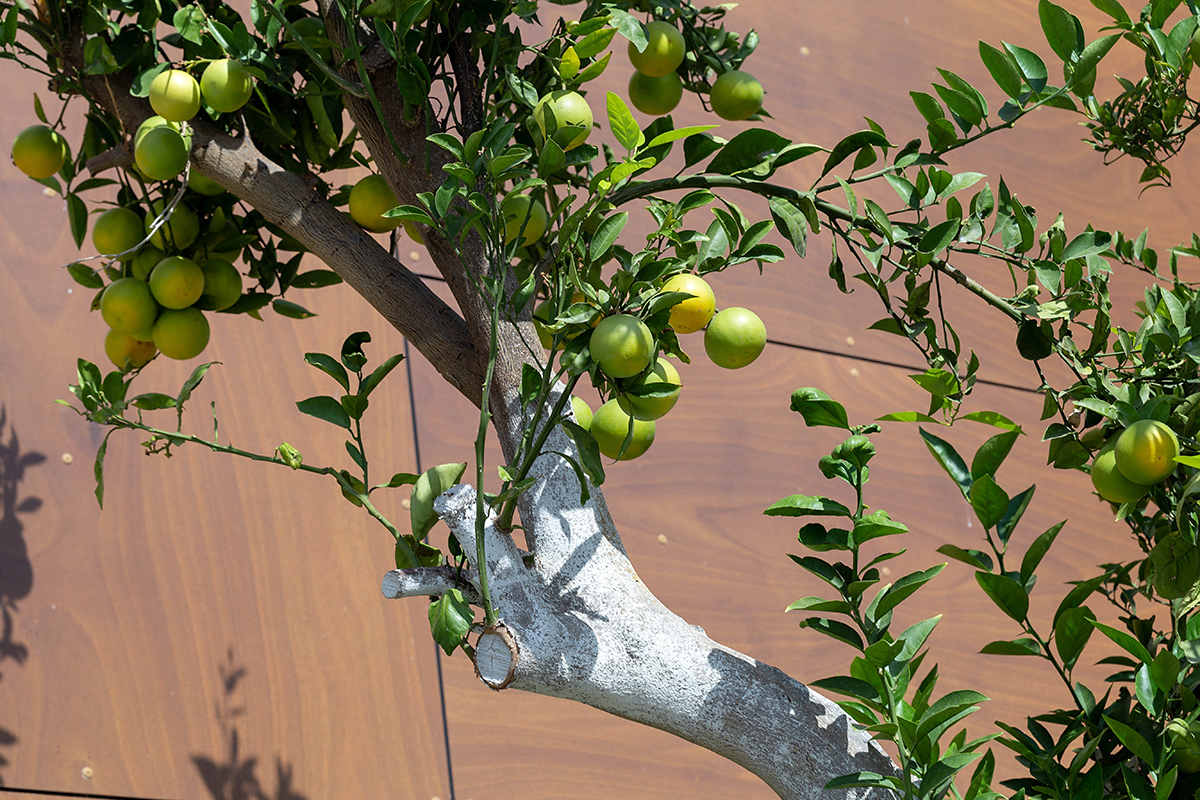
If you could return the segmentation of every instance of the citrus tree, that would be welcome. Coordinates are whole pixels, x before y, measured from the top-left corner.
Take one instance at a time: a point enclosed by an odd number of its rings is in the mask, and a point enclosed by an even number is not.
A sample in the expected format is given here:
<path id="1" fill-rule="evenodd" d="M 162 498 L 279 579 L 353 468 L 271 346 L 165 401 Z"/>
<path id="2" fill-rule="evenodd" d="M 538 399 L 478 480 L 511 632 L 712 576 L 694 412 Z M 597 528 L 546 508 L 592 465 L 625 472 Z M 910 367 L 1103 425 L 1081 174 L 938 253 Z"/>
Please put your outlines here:
<path id="1" fill-rule="evenodd" d="M 71 277 L 96 293 L 111 371 L 80 358 L 74 395 L 88 421 L 145 433 L 149 453 L 193 445 L 325 476 L 396 539 L 396 567 L 383 581 L 387 597 L 430 597 L 431 633 L 447 653 L 465 650 L 485 684 L 576 700 L 686 738 L 750 769 L 782 797 L 992 796 L 993 756 L 958 728 L 984 697 L 968 688 L 936 695 L 937 670 L 922 667 L 936 618 L 893 632 L 893 610 L 938 574 L 941 564 L 882 585 L 879 565 L 898 553 L 867 544 L 908 530 L 863 500 L 877 423 L 851 425 L 843 406 L 816 388 L 798 388 L 791 403 L 807 424 L 845 429 L 849 438 L 819 463 L 824 476 L 848 484 L 856 502 L 803 493 L 779 500 L 766 514 L 804 518 L 797 562 L 829 585 L 834 595 L 797 600 L 806 626 L 856 650 L 849 673 L 818 682 L 840 705 L 778 671 L 721 645 L 665 608 L 636 577 L 599 490 L 607 471 L 646 452 L 679 393 L 684 336 L 700 333 L 705 356 L 728 370 L 750 366 L 766 344 L 766 328 L 752 309 L 722 307 L 703 276 L 737 265 L 781 261 L 785 246 L 805 257 L 810 234 L 826 231 L 835 242 L 828 274 L 843 291 L 851 278 L 878 295 L 884 315 L 872 328 L 909 340 L 928 364 L 915 381 L 931 397 L 928 410 L 891 412 L 883 421 L 947 425 L 963 418 L 999 428 L 969 460 L 924 427 L 920 434 L 986 529 L 990 553 L 948 542 L 941 552 L 974 568 L 982 590 L 1017 629 L 987 651 L 1044 658 L 1065 683 L 1072 704 L 1000 734 L 1030 772 L 1010 785 L 1025 797 L 1190 797 L 1200 788 L 1194 662 L 1200 661 L 1200 551 L 1196 548 L 1197 298 L 1180 261 L 1200 254 L 1200 241 L 1158 252 L 1141 236 L 1039 217 L 1007 184 L 947 167 L 976 141 L 1010 128 L 1041 106 L 1081 115 L 1098 151 L 1142 160 L 1146 184 L 1170 183 L 1169 161 L 1198 120 L 1187 86 L 1196 58 L 1197 7 L 1159 0 L 1132 16 L 1117 0 L 1092 0 L 1111 22 L 1092 36 L 1069 10 L 1044 0 L 1036 8 L 1056 69 L 1029 47 L 981 41 L 978 52 L 1002 100 L 993 112 L 983 91 L 947 68 L 930 91 L 912 92 L 925 134 L 900 146 L 875 122 L 831 145 L 796 143 L 772 128 L 752 60 L 758 35 L 733 33 L 731 10 L 671 0 L 625 2 L 401 0 L 174 4 L 171 0 L 0 3 L 5 56 L 50 76 L 57 98 L 87 103 L 84 130 L 68 131 L 47 109 L 11 146 L 16 166 L 64 196 L 75 241 L 99 253 L 70 266 Z M 416 474 L 372 475 L 361 423 L 372 393 L 401 358 L 368 367 L 364 332 L 348 335 L 339 353 L 304 356 L 330 379 L 331 393 L 299 402 L 300 411 L 346 431 L 349 466 L 313 466 L 290 444 L 257 454 L 185 431 L 183 408 L 211 365 L 201 364 L 176 394 L 147 390 L 155 358 L 199 359 L 220 313 L 310 315 L 287 292 L 346 282 L 480 410 L 473 458 Z M 1034 491 L 1006 492 L 995 477 L 1021 431 L 1007 418 L 968 402 L 981 366 L 942 292 L 954 283 L 1012 322 L 1015 346 L 1039 377 L 1050 460 L 1057 468 L 1086 470 L 1146 554 L 1132 563 L 1106 565 L 1063 597 L 1050 631 L 1038 631 L 1027 615 L 1038 567 L 1062 525 L 1009 548 Z M 1112 326 L 1108 280 L 1114 268 L 1143 271 L 1148 284 L 1137 331 Z M 1097 629 L 1120 650 L 1108 693 L 1073 680 L 1073 669 Z M 423 241 L 454 299 L 444 302 L 396 256 L 399 233 Z M 1098 65 L 1118 44 L 1141 51 L 1144 72 L 1097 97 Z M 619 45 L 635 67 L 626 95 L 590 93 Z M 678 128 L 669 115 L 685 92 L 700 96 L 715 124 Z M 386 518 L 378 498 L 411 486 L 408 530 Z M 806 158 L 821 166 L 811 187 L 787 186 L 780 171 Z M 583 379 L 605 399 L 595 411 L 570 394 Z M 1123 627 L 1102 624 L 1088 603 L 1113 603 Z M 499 438 L 504 461 L 487 467 L 484 444 L 489 430 Z M 729 140 L 714 133 L 716 119 L 752 122 Z M 445 552 L 427 538 L 439 518 L 452 532 Z M 741 197 L 765 202 L 768 216 L 757 220 L 738 205 Z M 95 459 L 101 503 L 106 438 Z M 326 266 L 301 272 L 304 252 Z M 642 128 L 627 103 L 654 119 Z"/>

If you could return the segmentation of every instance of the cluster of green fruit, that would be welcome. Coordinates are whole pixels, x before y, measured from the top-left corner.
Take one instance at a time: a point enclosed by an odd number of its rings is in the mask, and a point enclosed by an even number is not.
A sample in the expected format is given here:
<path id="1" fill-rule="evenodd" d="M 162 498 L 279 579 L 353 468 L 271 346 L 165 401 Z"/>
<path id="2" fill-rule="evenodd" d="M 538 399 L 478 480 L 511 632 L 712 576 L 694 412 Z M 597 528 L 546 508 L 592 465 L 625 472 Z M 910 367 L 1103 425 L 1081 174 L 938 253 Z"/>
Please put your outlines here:
<path id="1" fill-rule="evenodd" d="M 1101 497 L 1113 503 L 1133 503 L 1145 496 L 1152 486 L 1161 482 L 1174 472 L 1176 465 L 1175 459 L 1180 453 L 1180 446 L 1176 435 L 1169 426 L 1160 421 L 1145 419 L 1133 423 L 1108 441 L 1096 454 L 1091 467 L 1091 477 L 1094 488 Z"/>
<path id="2" fill-rule="evenodd" d="M 628 48 L 629 58 L 635 70 L 628 83 L 628 94 L 633 105 L 643 113 L 659 116 L 672 112 L 682 98 L 683 84 L 677 70 L 683 62 L 686 53 L 684 36 L 674 26 L 664 20 L 655 20 L 646 25 L 647 44 L 641 51 L 630 41 Z M 738 121 L 750 118 L 760 110 L 763 99 L 763 87 L 750 73 L 738 70 L 729 70 L 718 76 L 711 89 L 710 100 L 714 113 L 725 120 Z"/>
<path id="3" fill-rule="evenodd" d="M 115 207 L 97 216 L 91 237 L 97 251 L 115 258 L 106 271 L 112 279 L 99 296 L 99 310 L 109 329 L 105 339 L 105 352 L 115 365 L 122 368 L 141 368 L 158 352 L 170 358 L 185 360 L 198 356 L 207 346 L 211 329 L 203 311 L 221 311 L 235 304 L 242 295 L 243 277 L 234 263 L 240 255 L 241 246 L 228 246 L 238 232 L 219 210 L 211 218 L 203 241 L 197 244 L 201 230 L 200 217 L 186 204 L 180 201 L 167 221 L 151 234 L 153 221 L 162 214 L 162 200 L 154 201 L 144 219 L 134 208 Z M 188 184 L 208 192 L 221 192 L 221 187 L 196 175 Z"/>
<path id="4" fill-rule="evenodd" d="M 607 401 L 593 414 L 582 400 L 572 398 L 579 424 L 590 431 L 603 455 L 617 460 L 629 460 L 645 454 L 656 436 L 656 421 L 675 407 L 681 387 L 679 372 L 662 356 L 656 358 L 653 334 L 644 322 L 631 314 L 616 314 L 602 318 L 595 326 L 589 341 L 589 353 L 607 377 L 618 380 L 621 392 Z M 689 334 L 704 330 L 705 351 L 713 363 L 728 370 L 747 366 L 756 360 L 766 345 L 766 329 L 761 319 L 749 309 L 733 307 L 716 312 L 715 296 L 709 284 L 701 277 L 688 273 L 679 273 L 668 278 L 661 287 L 661 292 L 678 292 L 692 295 L 671 308 L 669 325 L 678 334 Z"/>
<path id="5" fill-rule="evenodd" d="M 253 89 L 254 77 L 240 62 L 232 59 L 220 59 L 209 62 L 198 81 L 185 70 L 167 69 L 159 73 L 150 84 L 148 99 L 156 114 L 142 123 L 134 137 L 134 159 L 140 173 L 153 180 L 168 180 L 180 175 L 187 163 L 191 146 L 190 134 L 183 125 L 197 114 L 203 101 L 212 112 L 227 113 L 238 110 L 248 101 Z"/>

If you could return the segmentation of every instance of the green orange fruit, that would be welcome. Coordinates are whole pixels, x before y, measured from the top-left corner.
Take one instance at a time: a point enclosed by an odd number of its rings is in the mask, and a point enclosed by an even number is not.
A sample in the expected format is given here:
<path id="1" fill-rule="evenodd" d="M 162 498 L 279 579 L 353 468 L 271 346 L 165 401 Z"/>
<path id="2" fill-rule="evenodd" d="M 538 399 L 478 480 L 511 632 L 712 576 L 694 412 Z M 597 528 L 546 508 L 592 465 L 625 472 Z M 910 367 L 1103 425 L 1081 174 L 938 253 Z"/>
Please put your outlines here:
<path id="1" fill-rule="evenodd" d="M 190 259 L 180 256 L 168 256 L 158 263 L 152 271 L 149 278 L 149 286 L 157 303 L 167 309 L 181 309 L 193 305 L 201 296 L 204 290 L 205 282 L 204 274 L 198 264 Z"/>
<path id="2" fill-rule="evenodd" d="M 1170 427 L 1160 421 L 1145 419 L 1133 423 L 1120 433 L 1115 442 L 1115 464 L 1124 476 L 1135 483 L 1145 485 L 1153 485 L 1163 480 L 1173 472 L 1176 466 L 1175 458 L 1180 452 L 1178 439 Z"/>
<path id="3" fill-rule="evenodd" d="M 503 219 L 505 242 L 510 242 L 520 236 L 522 246 L 529 246 L 542 238 L 548 228 L 549 220 L 548 213 L 544 205 L 527 194 L 513 194 L 505 198 L 499 209 Z"/>
<path id="4" fill-rule="evenodd" d="M 590 406 L 583 400 L 577 396 L 572 395 L 570 399 L 571 405 L 577 424 L 585 430 L 591 429 L 590 428 L 594 414 Z"/>
<path id="5" fill-rule="evenodd" d="M 667 359 L 659 357 L 651 369 L 633 380 L 627 387 L 627 398 L 634 413 L 642 419 L 656 420 L 666 415 L 675 405 L 679 397 L 681 384 L 679 373 Z M 639 396 L 638 391 L 647 391 L 651 385 L 659 385 L 652 395 L 643 394 Z"/>
<path id="6" fill-rule="evenodd" d="M 625 314 L 618 314 L 603 318 L 593 330 L 589 343 L 589 352 L 605 374 L 614 378 L 627 378 L 642 372 L 650 362 L 654 354 L 654 341 L 650 330 L 639 318 Z"/>
<path id="7" fill-rule="evenodd" d="M 672 71 L 662 76 L 654 77 L 635 71 L 631 76 L 628 86 L 628 92 L 631 103 L 641 112 L 657 116 L 668 114 L 676 108 L 682 98 L 683 84 L 678 74 Z"/>
<path id="8" fill-rule="evenodd" d="M 681 301 L 671 308 L 670 317 L 670 324 L 677 334 L 686 334 L 698 331 L 708 325 L 715 312 L 715 297 L 710 285 L 702 277 L 689 273 L 680 273 L 667 278 L 662 287 L 662 292 L 685 292 L 694 296 Z"/>
<path id="9" fill-rule="evenodd" d="M 222 113 L 228 113 L 240 109 L 249 99 L 253 91 L 255 77 L 239 61 L 227 58 L 212 61 L 206 67 L 200 79 L 200 90 L 204 100 L 212 110 Z"/>
<path id="10" fill-rule="evenodd" d="M 174 209 L 171 215 L 150 238 L 150 243 L 162 250 L 172 248 L 183 251 L 195 242 L 199 234 L 200 224 L 199 217 L 187 204 L 181 202 Z M 165 203 L 161 199 L 151 202 L 151 212 L 144 219 L 144 230 L 148 235 L 154 221 L 161 213 Z"/>
<path id="11" fill-rule="evenodd" d="M 646 452 L 654 441 L 657 426 L 654 421 L 641 419 L 633 412 L 626 398 L 616 398 L 603 403 L 593 416 L 589 430 L 597 442 L 600 452 L 609 458 L 620 460 L 630 460 L 638 457 Z M 623 454 L 620 450 L 628 437 L 630 440 Z"/>
<path id="12" fill-rule="evenodd" d="M 704 342 L 706 352 L 712 362 L 726 369 L 738 369 L 753 363 L 765 348 L 766 330 L 762 320 L 753 312 L 744 308 L 735 307 L 725 309 L 714 316 L 706 329 Z"/>
<path id="13" fill-rule="evenodd" d="M 189 147 L 183 136 L 177 131 L 167 126 L 158 126 L 145 131 L 136 141 L 134 153 L 136 166 L 146 177 L 155 180 L 168 180 L 177 176 L 185 169 L 189 155 Z"/>
<path id="14" fill-rule="evenodd" d="M 159 313 L 159 307 L 155 300 L 148 284 L 131 277 L 119 279 L 110 284 L 101 295 L 100 306 L 101 316 L 111 329 L 132 335 L 140 333 L 151 327 Z"/>
<path id="15" fill-rule="evenodd" d="M 230 307 L 241 297 L 243 286 L 243 276 L 233 264 L 221 258 L 211 258 L 199 263 L 204 279 L 203 292 L 195 304 L 197 308 L 210 311 L 219 311 Z"/>
<path id="16" fill-rule="evenodd" d="M 552 138 L 565 152 L 583 144 L 590 135 L 594 120 L 592 111 L 585 98 L 576 92 L 568 90 L 557 90 L 544 95 L 536 105 L 533 111 L 533 117 L 543 138 Z"/>
<path id="17" fill-rule="evenodd" d="M 61 169 L 68 155 L 68 148 L 65 140 L 59 133 L 44 125 L 33 125 L 22 130 L 14 140 L 11 153 L 12 161 L 23 173 L 32 178 L 41 179 L 52 177 Z"/>
<path id="18" fill-rule="evenodd" d="M 110 329 L 106 334 L 104 345 L 105 353 L 115 366 L 121 369 L 130 368 L 134 369 L 142 367 L 152 359 L 157 352 L 155 345 L 151 342 L 140 341 L 128 333 Z"/>
<path id="19" fill-rule="evenodd" d="M 164 310 L 154 324 L 152 332 L 153 340 L 159 351 L 169 358 L 180 360 L 188 360 L 200 354 L 208 344 L 210 333 L 209 324 L 203 312 L 196 308 L 190 307 L 177 310 Z"/>
<path id="20" fill-rule="evenodd" d="M 122 261 L 132 260 L 134 254 L 125 252 L 136 247 L 144 239 L 143 221 L 135 211 L 122 207 L 116 207 L 105 211 L 96 218 L 92 232 L 92 242 L 98 252 L 104 255 L 114 256 L 120 253 L 127 253 L 120 257 Z"/>
<path id="21" fill-rule="evenodd" d="M 685 54 L 685 41 L 679 30 L 669 23 L 662 20 L 655 20 L 646 25 L 647 44 L 644 50 L 639 51 L 631 40 L 628 46 L 628 53 L 630 60 L 637 72 L 650 77 L 661 77 L 675 71 L 683 61 Z"/>
<path id="22" fill-rule="evenodd" d="M 182 122 L 190 119 L 198 112 L 201 102 L 200 86 L 194 77 L 182 70 L 165 70 L 155 77 L 151 84 L 149 91 L 150 105 L 158 115 L 169 121 Z"/>
<path id="23" fill-rule="evenodd" d="M 758 112 L 761 107 L 763 99 L 763 87 L 751 74 L 738 70 L 733 70 L 724 73 L 717 78 L 711 89 L 710 100 L 714 112 L 723 119 L 731 121 L 745 120 Z"/>
<path id="24" fill-rule="evenodd" d="M 374 233 L 387 233 L 401 225 L 401 219 L 384 217 L 384 213 L 400 204 L 385 179 L 381 175 L 373 174 L 363 178 L 352 187 L 349 197 L 349 212 L 352 219 L 362 227 Z"/>
<path id="25" fill-rule="evenodd" d="M 1096 492 L 1104 499 L 1113 503 L 1133 503 L 1142 498 L 1149 490 L 1149 486 L 1133 482 L 1123 475 L 1117 467 L 1115 451 L 1117 437 L 1113 437 L 1098 451 L 1091 466 L 1091 479 Z"/>

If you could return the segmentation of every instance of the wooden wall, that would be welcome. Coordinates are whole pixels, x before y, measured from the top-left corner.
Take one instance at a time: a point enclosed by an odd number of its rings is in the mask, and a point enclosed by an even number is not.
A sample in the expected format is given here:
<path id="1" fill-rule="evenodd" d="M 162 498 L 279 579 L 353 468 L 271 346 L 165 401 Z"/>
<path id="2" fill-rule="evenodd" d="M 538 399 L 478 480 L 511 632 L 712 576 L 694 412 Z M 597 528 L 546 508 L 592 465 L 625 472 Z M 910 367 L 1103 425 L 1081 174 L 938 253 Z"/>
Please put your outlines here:
<path id="1" fill-rule="evenodd" d="M 437 662 L 421 601 L 384 602 L 377 585 L 393 559 L 387 535 L 341 499 L 331 481 L 183 447 L 172 459 L 142 457 L 136 435 L 117 433 L 109 444 L 105 511 L 95 506 L 91 463 L 103 433 L 62 406 L 78 355 L 102 360 L 103 324 L 60 266 L 74 256 L 62 204 L 0 158 L 0 602 L 0 778 L 9 795 L 31 790 L 136 798 L 219 798 L 260 795 L 271 798 L 451 798 L 477 798 L 768 798 L 771 792 L 751 775 L 696 747 L 576 704 L 483 688 L 461 655 Z M 808 259 L 734 271 L 713 281 L 721 306 L 746 305 L 765 318 L 772 342 L 756 365 L 732 374 L 707 364 L 698 335 L 686 342 L 697 361 L 682 371 L 685 393 L 647 457 L 610 469 L 606 495 L 640 575 L 664 602 L 717 639 L 810 681 L 842 668 L 849 654 L 796 627 L 782 608 L 818 588 L 785 555 L 796 551 L 794 522 L 762 517 L 761 510 L 784 494 L 826 490 L 815 461 L 839 440 L 830 429 L 808 429 L 786 406 L 795 387 L 816 385 L 846 404 L 856 423 L 924 403 L 907 378 L 920 359 L 898 340 L 864 330 L 881 312 L 864 291 L 840 297 L 826 276 L 827 240 L 817 239 Z M 1044 53 L 1033 0 L 892 3 L 755 0 L 731 13 L 730 27 L 760 31 L 763 45 L 749 66 L 764 82 L 775 127 L 797 140 L 830 144 L 872 117 L 900 143 L 922 133 L 906 92 L 926 89 L 941 65 L 976 81 L 997 102 L 976 53 L 976 39 L 1017 42 Z M 206 430 L 214 402 L 222 433 L 239 446 L 268 453 L 286 439 L 315 464 L 345 459 L 339 436 L 295 411 L 294 401 L 329 390 L 326 378 L 301 360 L 307 350 L 335 351 L 345 334 L 367 328 L 375 337 L 367 352 L 377 362 L 405 346 L 355 295 L 339 287 L 310 297 L 314 320 L 220 318 L 205 357 L 219 361 L 191 403 L 192 430 Z M 958 158 L 954 166 L 1003 177 L 1045 220 L 1061 209 L 1072 232 L 1085 223 L 1135 232 L 1148 224 L 1160 248 L 1186 237 L 1200 213 L 1196 160 L 1178 159 L 1175 189 L 1138 193 L 1135 167 L 1123 163 L 1102 171 L 1072 117 L 1043 110 L 1022 127 Z M 1083 475 L 1046 470 L 1032 371 L 1011 352 L 1012 328 L 970 296 L 961 300 L 960 331 L 986 362 L 976 407 L 1001 410 L 1029 432 L 999 477 L 1011 492 L 1036 479 L 1038 494 L 1022 528 L 1025 541 L 1064 517 L 1071 519 L 1043 568 L 1040 614 L 1095 562 L 1131 556 L 1130 547 Z M 968 569 L 952 565 L 918 597 L 908 615 L 947 613 L 932 643 L 946 689 L 976 686 L 995 700 L 976 717 L 975 731 L 1066 700 L 1038 663 L 976 656 L 982 644 L 1017 632 L 985 604 Z M 474 411 L 416 355 L 381 388 L 366 419 L 384 473 L 422 466 L 469 459 Z M 936 563 L 939 543 L 974 541 L 973 516 L 908 426 L 891 426 L 877 439 L 881 455 L 867 499 L 913 528 L 908 555 L 894 570 Z M 33 121 L 31 93 L 46 87 L 6 65 L 0 142 Z M 194 364 L 156 363 L 143 378 L 144 390 L 175 392 Z M 963 424 L 944 435 L 971 450 L 992 431 Z M 600 88 L 622 89 L 629 69 L 619 54 Z M 803 162 L 780 177 L 807 186 L 815 175 Z M 1120 292 L 1131 301 L 1141 288 L 1135 277 L 1123 275 Z M 693 99 L 676 123 L 704 122 Z M 405 521 L 399 492 L 385 511 Z M 1089 4 L 1073 2 L 1071 9 L 1095 23 Z M 429 272 L 417 248 L 411 266 Z"/>

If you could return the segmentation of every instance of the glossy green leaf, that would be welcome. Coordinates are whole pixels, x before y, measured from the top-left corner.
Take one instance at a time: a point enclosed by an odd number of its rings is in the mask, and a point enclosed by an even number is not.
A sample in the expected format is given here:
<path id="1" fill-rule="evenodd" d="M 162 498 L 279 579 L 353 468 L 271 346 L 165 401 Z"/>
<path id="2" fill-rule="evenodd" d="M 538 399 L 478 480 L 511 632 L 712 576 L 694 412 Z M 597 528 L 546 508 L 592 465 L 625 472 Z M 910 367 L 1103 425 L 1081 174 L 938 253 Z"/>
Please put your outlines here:
<path id="1" fill-rule="evenodd" d="M 806 387 L 794 391 L 791 397 L 791 410 L 801 414 L 807 427 L 826 426 L 849 430 L 848 418 L 844 407 L 820 390 L 812 387 Z"/>
<path id="2" fill-rule="evenodd" d="M 975 573 L 977 581 L 985 592 L 1006 615 L 1019 622 L 1023 622 L 1027 616 L 1029 603 L 1029 598 L 1024 588 L 1009 576 L 988 572 L 979 571 Z"/>

